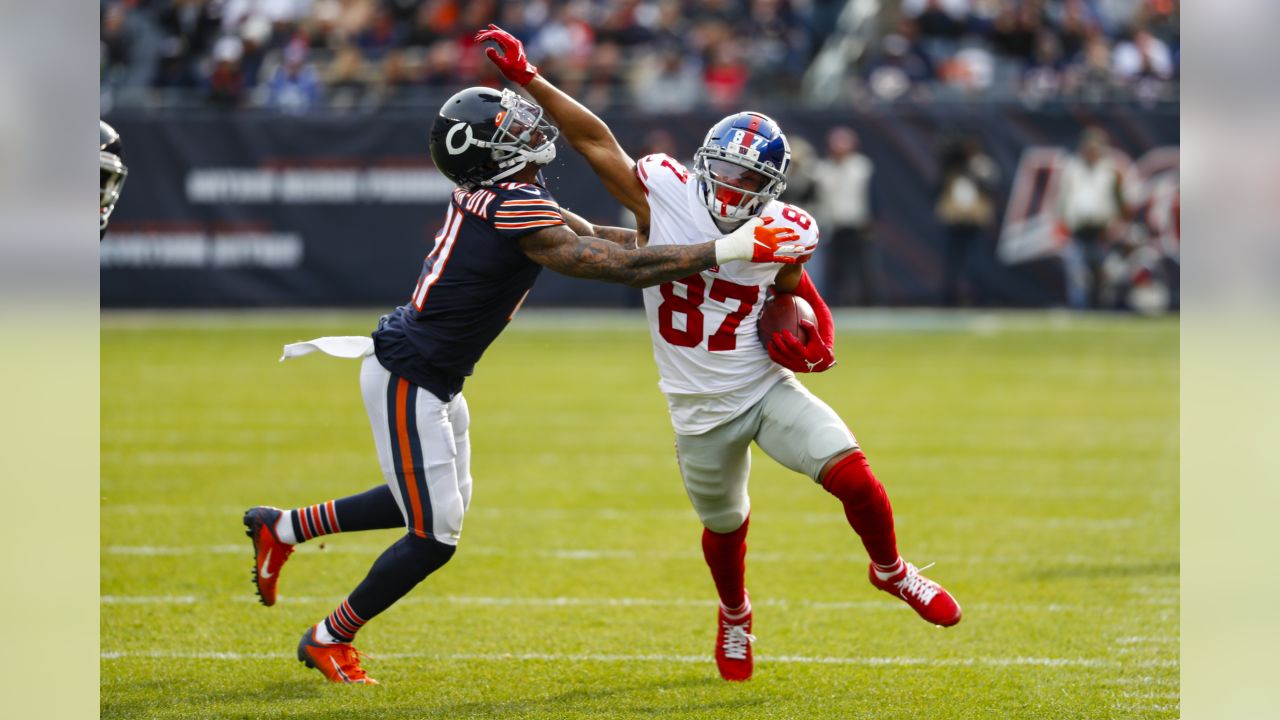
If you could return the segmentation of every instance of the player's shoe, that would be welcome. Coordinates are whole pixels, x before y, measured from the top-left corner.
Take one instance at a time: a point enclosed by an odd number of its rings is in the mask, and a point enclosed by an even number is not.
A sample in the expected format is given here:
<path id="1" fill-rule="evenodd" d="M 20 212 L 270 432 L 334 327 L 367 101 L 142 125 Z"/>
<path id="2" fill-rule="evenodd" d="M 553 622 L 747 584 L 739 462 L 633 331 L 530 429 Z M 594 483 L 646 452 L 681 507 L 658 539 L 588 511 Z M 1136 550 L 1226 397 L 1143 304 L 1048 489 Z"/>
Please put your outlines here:
<path id="1" fill-rule="evenodd" d="M 903 600 L 925 620 L 939 626 L 948 627 L 957 624 L 961 618 L 961 609 L 952 595 L 936 582 L 927 578 L 912 564 L 903 562 L 903 569 L 897 574 L 887 579 L 881 580 L 876 573 L 874 564 L 871 565 L 869 572 L 870 581 L 874 586 Z"/>
<path id="2" fill-rule="evenodd" d="M 275 525 L 283 511 L 279 509 L 265 506 L 257 506 L 246 511 L 243 520 L 247 535 L 253 543 L 255 554 L 255 563 L 252 574 L 256 590 L 262 604 L 272 606 L 276 603 L 278 577 L 282 566 L 294 550 L 294 546 L 280 541 L 275 533 Z"/>
<path id="3" fill-rule="evenodd" d="M 379 684 L 376 680 L 367 676 L 360 664 L 361 653 L 351 645 L 344 643 L 326 644 L 318 642 L 315 637 L 315 626 L 305 631 L 297 649 L 297 658 L 309 668 L 318 669 L 330 682 L 353 684 Z"/>
<path id="4" fill-rule="evenodd" d="M 752 612 L 748 597 L 746 611 L 739 615 L 728 615 L 723 605 L 719 605 L 718 616 L 718 625 L 715 655 L 718 670 L 724 679 L 730 681 L 745 681 L 751 677 L 753 670 L 752 644 L 756 638 L 751 634 L 752 624 Z"/>

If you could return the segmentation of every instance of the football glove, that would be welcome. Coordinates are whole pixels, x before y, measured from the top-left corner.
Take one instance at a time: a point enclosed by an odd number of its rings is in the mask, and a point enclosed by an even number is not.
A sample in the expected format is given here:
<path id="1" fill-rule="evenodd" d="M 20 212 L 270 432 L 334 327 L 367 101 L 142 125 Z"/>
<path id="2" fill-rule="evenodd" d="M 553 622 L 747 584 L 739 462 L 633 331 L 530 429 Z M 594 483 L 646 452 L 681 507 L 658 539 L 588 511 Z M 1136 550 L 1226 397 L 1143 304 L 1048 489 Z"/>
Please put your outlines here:
<path id="1" fill-rule="evenodd" d="M 775 333 L 768 344 L 768 354 L 773 361 L 796 373 L 824 372 L 836 364 L 833 349 L 824 342 L 819 333 L 817 328 L 811 321 L 802 319 L 799 324 L 806 332 L 808 342 L 802 343 L 788 330 Z"/>
<path id="2" fill-rule="evenodd" d="M 492 41 L 501 49 L 501 53 L 493 47 L 486 48 L 485 53 L 505 77 L 521 86 L 527 85 L 538 73 L 538 69 L 528 61 L 522 42 L 509 33 L 493 24 L 489 24 L 487 29 L 478 32 L 475 37 L 476 42 Z"/>

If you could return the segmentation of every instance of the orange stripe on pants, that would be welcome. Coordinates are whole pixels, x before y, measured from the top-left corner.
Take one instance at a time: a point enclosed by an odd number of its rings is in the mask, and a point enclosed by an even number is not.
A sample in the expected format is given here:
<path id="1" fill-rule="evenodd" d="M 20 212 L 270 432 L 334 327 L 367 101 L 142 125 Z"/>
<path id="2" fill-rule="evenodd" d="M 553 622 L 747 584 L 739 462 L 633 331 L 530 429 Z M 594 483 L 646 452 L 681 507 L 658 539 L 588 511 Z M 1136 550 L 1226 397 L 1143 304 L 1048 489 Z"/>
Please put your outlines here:
<path id="1" fill-rule="evenodd" d="M 409 382 L 399 377 L 396 395 L 396 413 L 399 445 L 405 484 L 409 496 L 407 499 L 412 509 L 413 522 L 412 527 L 415 535 L 426 538 L 429 532 L 423 528 L 423 512 L 417 486 L 411 446 L 407 428 L 407 401 Z"/>

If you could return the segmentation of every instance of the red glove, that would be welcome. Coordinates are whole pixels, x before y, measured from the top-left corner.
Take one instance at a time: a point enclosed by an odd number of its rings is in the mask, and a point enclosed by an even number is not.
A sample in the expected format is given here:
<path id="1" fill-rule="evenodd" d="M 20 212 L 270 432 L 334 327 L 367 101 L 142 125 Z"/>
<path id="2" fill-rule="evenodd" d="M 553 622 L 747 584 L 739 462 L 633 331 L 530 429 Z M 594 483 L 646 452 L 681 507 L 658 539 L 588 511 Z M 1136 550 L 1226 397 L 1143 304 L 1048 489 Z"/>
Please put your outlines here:
<path id="1" fill-rule="evenodd" d="M 538 74 L 538 69 L 528 61 L 521 41 L 494 24 L 489 24 L 488 29 L 478 32 L 475 38 L 475 42 L 494 41 L 501 50 L 501 55 L 496 48 L 486 48 L 485 53 L 495 64 L 505 77 L 521 86 L 527 85 Z"/>
<path id="2" fill-rule="evenodd" d="M 806 331 L 807 343 L 802 343 L 789 331 L 785 330 L 774 334 L 768 345 L 769 357 L 784 367 L 798 373 L 823 372 L 833 367 L 836 363 L 832 347 L 824 341 L 815 325 L 807 320 L 800 320 L 801 327 Z"/>

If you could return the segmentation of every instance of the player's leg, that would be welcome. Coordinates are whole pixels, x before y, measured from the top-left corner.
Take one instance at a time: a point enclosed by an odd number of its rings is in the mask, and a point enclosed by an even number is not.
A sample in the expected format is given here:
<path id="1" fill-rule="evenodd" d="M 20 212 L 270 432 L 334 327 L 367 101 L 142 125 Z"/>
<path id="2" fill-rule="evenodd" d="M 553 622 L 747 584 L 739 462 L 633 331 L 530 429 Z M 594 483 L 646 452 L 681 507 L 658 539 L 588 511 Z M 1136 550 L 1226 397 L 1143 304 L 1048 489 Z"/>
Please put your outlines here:
<path id="1" fill-rule="evenodd" d="M 686 490 L 704 528 L 701 543 L 705 559 L 720 599 L 715 656 L 720 674 L 727 680 L 745 680 L 751 676 L 753 665 L 751 650 L 752 611 L 745 583 L 746 536 L 749 525 L 750 503 L 747 489 L 750 461 L 749 443 L 754 430 L 751 418 L 741 417 L 701 435 L 677 435 L 676 441 L 678 461 Z"/>
<path id="2" fill-rule="evenodd" d="M 403 524 L 403 519 L 390 488 L 384 484 L 362 493 L 288 511 L 266 505 L 249 508 L 243 519 L 247 534 L 254 543 L 255 563 L 252 574 L 257 594 L 264 605 L 273 606 L 277 598 L 277 587 L 280 571 L 296 545 L 319 536 L 335 533 L 398 527 Z"/>
<path id="3" fill-rule="evenodd" d="M 920 575 L 916 568 L 902 560 L 898 552 L 892 508 L 883 485 L 871 471 L 867 460 L 854 437 L 833 409 L 792 378 L 776 384 L 761 402 L 762 416 L 756 441 L 767 454 L 784 466 L 808 476 L 841 501 L 847 521 L 859 537 L 871 561 L 868 577 L 875 586 L 898 596 L 907 602 L 925 619 L 939 625 L 948 626 L 960 621 L 960 608 L 953 598 L 938 584 Z"/>
<path id="4" fill-rule="evenodd" d="M 446 404 L 424 390 L 386 371 L 374 358 L 367 358 L 362 373 L 362 391 L 375 435 L 384 476 L 401 511 L 408 532 L 381 555 L 355 590 L 327 617 L 306 632 L 298 649 L 299 659 L 337 683 L 365 677 L 351 644 L 359 630 L 370 620 L 385 610 L 452 557 L 462 529 L 463 507 L 456 469 L 456 447 L 450 415 L 461 399 Z"/>

